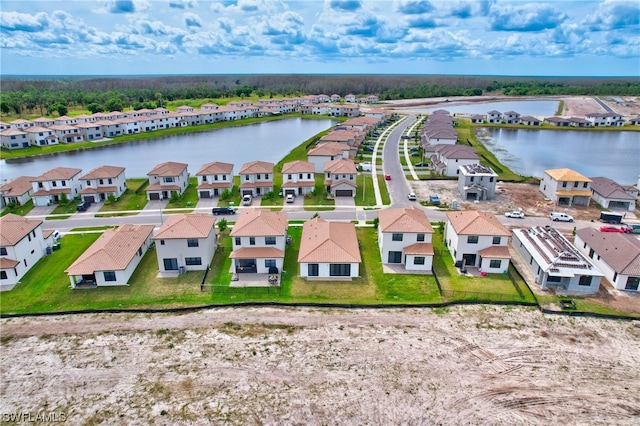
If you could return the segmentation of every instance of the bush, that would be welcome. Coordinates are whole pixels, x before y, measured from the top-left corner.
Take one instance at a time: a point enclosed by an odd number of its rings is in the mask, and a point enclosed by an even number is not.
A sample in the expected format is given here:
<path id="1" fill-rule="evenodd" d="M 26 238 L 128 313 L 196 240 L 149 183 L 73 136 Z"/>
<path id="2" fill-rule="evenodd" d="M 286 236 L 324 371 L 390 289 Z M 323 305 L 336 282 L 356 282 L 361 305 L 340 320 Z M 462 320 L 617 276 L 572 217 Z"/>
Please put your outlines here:
<path id="1" fill-rule="evenodd" d="M 172 192 L 170 199 L 170 201 L 175 203 L 175 202 L 179 201 L 180 197 L 181 196 L 177 193 L 179 192 Z"/>
<path id="2" fill-rule="evenodd" d="M 232 194 L 230 190 L 229 189 L 225 189 L 221 194 L 220 196 L 220 200 L 227 200 L 231 198 Z"/>

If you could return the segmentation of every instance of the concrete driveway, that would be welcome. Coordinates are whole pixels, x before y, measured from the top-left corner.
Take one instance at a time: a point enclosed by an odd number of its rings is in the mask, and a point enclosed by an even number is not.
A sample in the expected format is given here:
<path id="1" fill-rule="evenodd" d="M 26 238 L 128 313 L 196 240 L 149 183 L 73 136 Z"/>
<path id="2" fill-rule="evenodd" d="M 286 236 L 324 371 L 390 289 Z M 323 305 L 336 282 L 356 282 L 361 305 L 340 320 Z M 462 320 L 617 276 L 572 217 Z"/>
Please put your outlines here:
<path id="1" fill-rule="evenodd" d="M 290 207 L 303 207 L 304 205 L 304 196 L 300 195 L 301 196 L 295 196 L 294 199 L 293 203 L 288 203 L 286 202 L 286 198 L 283 199 L 283 205 L 285 208 Z"/>
<path id="2" fill-rule="evenodd" d="M 355 198 L 351 197 L 343 196 L 345 197 L 336 197 L 334 198 L 334 202 L 336 207 L 354 207 L 354 209 L 356 205 L 355 202 Z"/>
<path id="3" fill-rule="evenodd" d="M 164 200 L 156 200 L 148 201 L 143 210 L 160 210 L 164 209 L 167 205 L 169 201 L 170 200 L 166 199 Z"/>
<path id="4" fill-rule="evenodd" d="M 48 205 L 50 206 L 35 207 L 29 212 L 28 212 L 26 216 L 46 216 L 50 214 L 56 207 L 56 205 Z"/>
<path id="5" fill-rule="evenodd" d="M 211 198 L 200 198 L 197 203 L 196 205 L 196 209 L 201 209 L 210 211 L 212 208 L 218 206 L 219 198 L 220 197 L 213 197 Z"/>

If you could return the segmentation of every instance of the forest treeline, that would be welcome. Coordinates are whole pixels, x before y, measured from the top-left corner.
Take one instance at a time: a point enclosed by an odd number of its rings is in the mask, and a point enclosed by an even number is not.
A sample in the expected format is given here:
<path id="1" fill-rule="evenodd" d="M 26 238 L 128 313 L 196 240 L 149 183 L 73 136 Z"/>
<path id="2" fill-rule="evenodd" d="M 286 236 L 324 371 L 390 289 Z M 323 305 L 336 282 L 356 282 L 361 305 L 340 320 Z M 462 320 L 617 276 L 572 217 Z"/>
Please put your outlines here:
<path id="1" fill-rule="evenodd" d="M 493 95 L 523 96 L 528 95 L 593 95 L 640 96 L 640 78 L 515 77 L 467 76 L 369 75 L 205 75 L 86 77 L 77 76 L 61 77 L 38 77 L 24 78 L 4 75 L 0 83 L 0 111 L 4 114 L 36 113 L 50 115 L 54 112 L 64 115 L 69 108 L 81 107 L 92 112 L 109 111 L 129 109 L 154 108 L 175 100 L 219 99 L 244 98 L 252 96 L 263 98 L 284 96 L 289 97 L 311 94 L 353 94 L 357 96 L 376 94 L 382 100 L 440 97 Z"/>

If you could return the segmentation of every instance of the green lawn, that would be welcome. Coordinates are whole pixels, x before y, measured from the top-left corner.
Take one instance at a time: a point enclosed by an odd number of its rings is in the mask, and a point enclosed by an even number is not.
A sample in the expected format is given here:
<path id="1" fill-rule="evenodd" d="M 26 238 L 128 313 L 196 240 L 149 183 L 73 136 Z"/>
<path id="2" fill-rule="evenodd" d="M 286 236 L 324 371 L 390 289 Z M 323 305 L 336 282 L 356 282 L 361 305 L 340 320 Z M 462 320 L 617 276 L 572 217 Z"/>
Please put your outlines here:
<path id="1" fill-rule="evenodd" d="M 327 192 L 324 186 L 324 174 L 320 173 L 315 173 L 315 188 L 313 193 L 305 196 L 303 201 L 304 201 L 305 210 L 310 211 L 316 211 L 335 210 L 335 202 L 333 198 L 329 199 L 327 197 Z M 306 207 L 308 206 L 324 206 L 322 207 Z"/>
<path id="2" fill-rule="evenodd" d="M 370 172 L 360 172 L 356 178 L 357 190 L 355 198 L 355 204 L 359 206 L 376 206 L 376 200 L 373 186 L 373 182 L 372 177 Z M 380 187 L 381 193 L 386 191 L 386 184 L 384 187 Z"/>
<path id="3" fill-rule="evenodd" d="M 19 206 L 7 207 L 0 213 L 0 217 L 10 213 L 21 216 L 27 215 L 34 207 L 33 200 L 29 199 L 24 205 Z"/>
<path id="4" fill-rule="evenodd" d="M 112 203 L 104 203 L 99 212 L 127 211 L 134 210 L 142 210 L 148 202 L 145 189 L 148 185 L 148 179 L 142 178 L 126 179 L 127 189 L 119 199 Z"/>
<path id="5" fill-rule="evenodd" d="M 77 212 L 76 208 L 79 201 L 75 200 L 68 200 L 66 201 L 62 201 L 58 204 L 50 214 L 53 215 L 61 215 L 72 214 Z M 46 219 L 55 219 L 55 217 L 51 218 Z M 64 217 L 68 219 L 68 216 Z"/>
<path id="6" fill-rule="evenodd" d="M 599 303 L 596 299 L 591 299 L 587 296 L 571 296 L 571 297 L 551 295 L 537 295 L 538 302 L 543 308 L 552 309 L 559 309 L 559 304 L 560 300 L 565 300 L 569 299 L 575 301 L 576 309 L 570 311 L 578 313 L 585 312 L 590 312 L 609 315 L 618 315 L 623 316 L 634 315 L 629 313 L 610 308 Z"/>
<path id="7" fill-rule="evenodd" d="M 198 202 L 197 185 L 197 177 L 189 177 L 189 184 L 182 195 L 174 201 L 169 201 L 165 209 L 194 209 Z M 179 213 L 185 213 L 188 211 L 182 211 Z"/>

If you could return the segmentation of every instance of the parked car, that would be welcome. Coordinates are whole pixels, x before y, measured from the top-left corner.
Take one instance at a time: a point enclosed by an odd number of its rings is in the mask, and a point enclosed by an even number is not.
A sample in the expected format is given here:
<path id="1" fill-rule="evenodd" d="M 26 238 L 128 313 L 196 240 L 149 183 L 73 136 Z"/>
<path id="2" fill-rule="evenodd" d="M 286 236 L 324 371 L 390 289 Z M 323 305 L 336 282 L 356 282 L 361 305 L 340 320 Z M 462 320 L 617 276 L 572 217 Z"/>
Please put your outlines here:
<path id="1" fill-rule="evenodd" d="M 247 206 L 251 205 L 252 201 L 252 196 L 250 195 L 244 195 L 242 200 L 242 204 L 245 206 Z"/>
<path id="2" fill-rule="evenodd" d="M 52 234 L 52 239 L 53 237 L 54 242 L 58 242 L 60 240 L 61 236 L 61 234 L 59 230 L 54 230 Z"/>
<path id="3" fill-rule="evenodd" d="M 294 195 L 290 193 L 286 195 L 286 203 L 293 203 L 295 200 Z"/>
<path id="4" fill-rule="evenodd" d="M 506 212 L 505 215 L 506 217 L 523 219 L 525 218 L 525 214 L 523 212 L 516 210 L 512 210 L 514 211 Z"/>
<path id="5" fill-rule="evenodd" d="M 390 181 L 391 179 L 391 175 L 389 174 L 385 174 L 385 180 Z"/>
<path id="6" fill-rule="evenodd" d="M 408 199 L 411 201 L 416 201 L 417 199 L 416 195 L 414 194 L 416 193 L 410 192 L 408 195 Z"/>
<path id="7" fill-rule="evenodd" d="M 369 146 L 366 146 L 362 149 L 367 152 L 371 152 L 375 150 L 373 148 Z"/>
<path id="8" fill-rule="evenodd" d="M 231 207 L 223 206 L 221 207 L 214 207 L 212 210 L 212 214 L 215 215 L 231 215 L 236 213 L 236 210 Z"/>
<path id="9" fill-rule="evenodd" d="M 438 195 L 430 195 L 429 197 L 429 201 L 431 204 L 438 205 L 440 204 L 440 200 Z"/>
<path id="10" fill-rule="evenodd" d="M 613 226 L 601 226 L 600 229 L 601 232 L 625 233 L 630 233 L 634 230 L 630 227 L 626 226 L 617 227 Z"/>
<path id="11" fill-rule="evenodd" d="M 426 162 L 419 162 L 414 164 L 414 167 L 427 167 L 428 165 L 428 163 Z"/>
<path id="12" fill-rule="evenodd" d="M 552 212 L 550 215 L 550 219 L 554 221 L 556 221 L 573 222 L 574 220 L 572 216 L 563 213 L 557 212 Z"/>
<path id="13" fill-rule="evenodd" d="M 606 212 L 602 212 L 601 211 L 599 220 L 604 223 L 615 224 L 620 224 L 624 218 L 623 214 L 617 213 Z"/>
<path id="14" fill-rule="evenodd" d="M 369 162 L 362 162 L 364 163 L 360 163 L 360 167 L 362 171 L 369 172 L 372 170 L 372 164 Z"/>
<path id="15" fill-rule="evenodd" d="M 418 152 L 412 152 L 411 155 L 413 157 L 418 157 L 422 155 Z"/>
<path id="16" fill-rule="evenodd" d="M 83 212 L 87 210 L 90 207 L 90 203 L 87 201 L 81 201 L 77 206 L 76 210 L 79 212 Z"/>
<path id="17" fill-rule="evenodd" d="M 420 150 L 420 148 L 418 147 L 411 147 L 410 150 L 412 152 L 419 152 Z"/>

